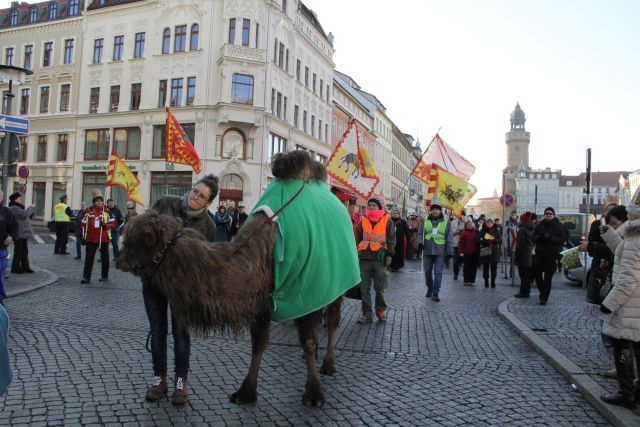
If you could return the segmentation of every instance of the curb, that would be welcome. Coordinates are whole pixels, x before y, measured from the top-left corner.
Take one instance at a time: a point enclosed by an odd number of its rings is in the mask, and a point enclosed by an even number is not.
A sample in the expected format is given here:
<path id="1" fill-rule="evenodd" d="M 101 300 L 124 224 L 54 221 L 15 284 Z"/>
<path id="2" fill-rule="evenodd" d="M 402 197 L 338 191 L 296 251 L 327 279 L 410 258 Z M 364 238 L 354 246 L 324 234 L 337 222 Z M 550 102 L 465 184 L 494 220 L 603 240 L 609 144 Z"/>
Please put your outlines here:
<path id="1" fill-rule="evenodd" d="M 49 277 L 45 280 L 39 283 L 34 284 L 23 287 L 20 289 L 9 291 L 7 293 L 7 298 L 15 297 L 20 295 L 34 291 L 50 285 L 58 281 L 59 280 L 58 276 L 54 273 L 48 270 L 35 266 L 31 266 L 32 269 L 40 271 L 47 273 Z"/>
<path id="2" fill-rule="evenodd" d="M 590 403 L 609 421 L 617 427 L 631 427 L 640 426 L 640 417 L 630 410 L 622 407 L 607 404 L 600 400 L 600 396 L 608 392 L 592 379 L 589 374 L 579 367 L 551 345 L 508 310 L 508 305 L 516 298 L 509 298 L 498 305 L 498 316 L 506 323 L 533 349 L 538 353 L 573 385 L 577 388 Z"/>

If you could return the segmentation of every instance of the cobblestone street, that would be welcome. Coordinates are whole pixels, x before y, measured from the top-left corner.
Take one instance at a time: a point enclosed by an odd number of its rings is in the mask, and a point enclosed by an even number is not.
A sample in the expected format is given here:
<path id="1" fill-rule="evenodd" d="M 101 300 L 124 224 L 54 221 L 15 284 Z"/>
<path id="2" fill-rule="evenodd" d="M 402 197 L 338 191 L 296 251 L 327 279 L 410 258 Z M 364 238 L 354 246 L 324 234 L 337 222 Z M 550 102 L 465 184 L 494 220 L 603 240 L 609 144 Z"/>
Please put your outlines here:
<path id="1" fill-rule="evenodd" d="M 105 286 L 97 281 L 98 265 L 94 270 L 94 279 L 91 285 L 80 285 L 82 261 L 53 255 L 53 245 L 31 245 L 32 263 L 57 274 L 58 283 L 5 301 L 11 319 L 10 344 L 15 378 L 6 395 L 0 398 L 0 425 L 112 424 L 149 425 L 189 424 L 194 425 L 509 425 L 589 426 L 610 424 L 558 373 L 498 317 L 497 306 L 515 292 L 505 281 L 498 281 L 498 288 L 465 287 L 446 270 L 440 304 L 425 298 L 424 278 L 419 261 L 409 261 L 401 273 L 393 273 L 386 297 L 389 308 L 386 324 L 358 325 L 359 301 L 345 300 L 337 345 L 337 373 L 332 377 L 321 377 L 327 401 L 322 409 L 303 407 L 301 401 L 306 371 L 292 321 L 273 325 L 271 342 L 263 360 L 256 405 L 239 406 L 228 403 L 228 395 L 238 388 L 249 366 L 250 348 L 248 335 L 237 341 L 227 337 L 193 338 L 188 404 L 182 408 L 173 407 L 168 398 L 154 404 L 144 401 L 144 393 L 152 377 L 151 358 L 145 347 L 148 330 L 139 279 L 111 268 L 110 281 Z M 558 274 L 548 308 L 531 305 L 531 313 L 553 307 L 553 299 L 577 294 L 563 292 L 564 279 Z M 609 367 L 598 363 L 597 370 Z"/>

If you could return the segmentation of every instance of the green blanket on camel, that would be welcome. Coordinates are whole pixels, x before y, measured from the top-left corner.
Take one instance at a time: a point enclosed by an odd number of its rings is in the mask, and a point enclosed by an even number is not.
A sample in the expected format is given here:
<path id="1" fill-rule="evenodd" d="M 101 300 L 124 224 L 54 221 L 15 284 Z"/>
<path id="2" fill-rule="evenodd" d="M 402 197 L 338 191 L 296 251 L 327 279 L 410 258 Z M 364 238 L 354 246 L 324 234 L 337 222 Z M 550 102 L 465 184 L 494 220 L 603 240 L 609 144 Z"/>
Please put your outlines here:
<path id="1" fill-rule="evenodd" d="M 282 321 L 303 316 L 321 308 L 334 301 L 346 291 L 360 282 L 359 263 L 349 214 L 345 208 L 323 183 L 316 180 L 308 180 L 300 193 L 274 220 L 278 226 L 278 236 L 274 253 L 274 269 L 275 287 L 270 297 L 271 320 Z M 283 180 L 276 178 L 270 184 L 251 213 L 262 212 L 270 217 L 292 198 L 305 182 L 297 179 Z"/>

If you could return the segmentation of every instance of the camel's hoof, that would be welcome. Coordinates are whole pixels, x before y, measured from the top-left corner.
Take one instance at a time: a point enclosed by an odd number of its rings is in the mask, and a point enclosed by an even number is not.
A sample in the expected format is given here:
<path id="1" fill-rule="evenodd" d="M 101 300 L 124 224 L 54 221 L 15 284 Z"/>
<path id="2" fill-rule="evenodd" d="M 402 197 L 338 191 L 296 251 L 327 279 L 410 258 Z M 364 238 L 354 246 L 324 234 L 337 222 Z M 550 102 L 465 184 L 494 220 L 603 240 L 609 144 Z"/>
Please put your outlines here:
<path id="1" fill-rule="evenodd" d="M 305 391 L 303 395 L 303 405 L 311 407 L 322 407 L 325 402 L 324 396 L 319 382 L 308 382 L 305 386 Z"/>
<path id="2" fill-rule="evenodd" d="M 229 399 L 231 403 L 238 404 L 254 404 L 257 400 L 257 394 L 255 390 L 248 390 L 243 387 L 231 395 Z"/>
<path id="3" fill-rule="evenodd" d="M 320 373 L 324 375 L 331 375 L 335 374 L 336 370 L 336 368 L 334 362 L 327 362 L 325 361 L 321 367 L 320 369 Z"/>

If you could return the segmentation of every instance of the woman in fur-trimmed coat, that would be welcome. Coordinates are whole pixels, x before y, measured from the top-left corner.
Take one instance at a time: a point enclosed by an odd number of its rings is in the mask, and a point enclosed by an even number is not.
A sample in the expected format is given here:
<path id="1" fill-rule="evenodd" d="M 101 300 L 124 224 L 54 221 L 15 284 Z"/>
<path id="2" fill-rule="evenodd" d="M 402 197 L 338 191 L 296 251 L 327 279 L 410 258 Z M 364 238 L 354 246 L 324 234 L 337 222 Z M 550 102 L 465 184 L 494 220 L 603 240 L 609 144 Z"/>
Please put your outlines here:
<path id="1" fill-rule="evenodd" d="M 636 391 L 638 386 L 634 374 L 634 353 L 636 365 L 640 373 L 640 206 L 634 205 L 628 205 L 628 223 L 623 239 L 615 248 L 615 256 L 613 270 L 613 282 L 614 286 L 602 303 L 601 310 L 606 313 L 612 313 L 611 318 L 605 322 L 603 329 L 604 334 L 614 339 L 614 358 L 621 392 L 602 396 L 602 400 L 608 403 L 624 406 L 633 409 L 636 405 Z M 604 233 L 602 237 L 609 246 L 614 246 L 609 241 L 611 236 L 616 241 L 615 233 Z"/>

